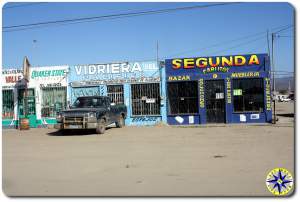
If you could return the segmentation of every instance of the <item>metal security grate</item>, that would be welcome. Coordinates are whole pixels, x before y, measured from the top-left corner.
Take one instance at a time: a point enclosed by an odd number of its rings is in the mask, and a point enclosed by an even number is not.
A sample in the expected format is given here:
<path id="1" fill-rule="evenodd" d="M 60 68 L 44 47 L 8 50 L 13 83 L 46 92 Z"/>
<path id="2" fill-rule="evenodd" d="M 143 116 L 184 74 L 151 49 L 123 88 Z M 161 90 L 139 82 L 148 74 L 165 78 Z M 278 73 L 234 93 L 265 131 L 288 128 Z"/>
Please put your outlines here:
<path id="1" fill-rule="evenodd" d="M 35 101 L 35 93 L 34 89 L 28 89 L 28 94 L 26 98 L 25 95 L 25 89 L 19 89 L 18 92 L 18 102 L 19 112 L 19 116 L 29 115 L 33 115 L 36 114 Z M 25 112 L 26 107 L 25 106 L 26 102 L 27 104 L 27 112 Z M 27 103 L 26 101 L 25 99 L 27 99 Z"/>
<path id="2" fill-rule="evenodd" d="M 160 113 L 160 98 L 159 83 L 151 83 L 149 84 L 132 84 L 131 87 L 132 107 L 132 115 L 159 115 Z"/>
<path id="3" fill-rule="evenodd" d="M 246 78 L 248 79 L 233 79 L 233 86 L 234 108 L 234 112 L 262 112 L 264 109 L 264 90 L 263 79 L 261 78 L 254 78 L 250 79 Z"/>
<path id="4" fill-rule="evenodd" d="M 2 101 L 3 105 L 2 114 L 2 119 L 9 119 L 13 118 L 14 114 L 14 101 L 13 90 L 3 90 L 2 93 Z"/>
<path id="5" fill-rule="evenodd" d="M 225 87 L 225 83 L 224 80 L 206 80 L 205 83 L 205 94 L 206 114 L 206 119 L 207 123 L 224 123 L 225 121 L 225 95 L 224 91 Z"/>
<path id="6" fill-rule="evenodd" d="M 123 85 L 108 85 L 107 88 L 107 94 L 110 98 L 111 103 L 120 104 L 124 104 L 124 92 Z"/>
<path id="7" fill-rule="evenodd" d="M 186 82 L 170 82 L 167 84 L 168 98 L 168 107 L 169 113 L 170 115 L 185 114 L 194 114 L 198 113 L 198 85 L 197 81 L 190 81 Z"/>
<path id="8" fill-rule="evenodd" d="M 42 117 L 55 117 L 57 113 L 58 112 L 66 108 L 66 102 L 67 88 L 65 87 L 44 87 L 46 88 L 42 88 L 42 107 L 41 111 L 42 113 Z"/>

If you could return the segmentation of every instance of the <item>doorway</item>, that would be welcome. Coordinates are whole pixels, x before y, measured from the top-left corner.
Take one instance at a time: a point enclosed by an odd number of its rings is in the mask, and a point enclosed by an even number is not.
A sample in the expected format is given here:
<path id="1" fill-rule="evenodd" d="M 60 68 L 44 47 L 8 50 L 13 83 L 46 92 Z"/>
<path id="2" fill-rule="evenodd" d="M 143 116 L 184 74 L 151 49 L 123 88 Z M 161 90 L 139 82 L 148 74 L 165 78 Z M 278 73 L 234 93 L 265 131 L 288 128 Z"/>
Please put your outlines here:
<path id="1" fill-rule="evenodd" d="M 225 96 L 224 89 L 225 83 L 224 85 L 224 80 L 206 80 L 205 83 L 205 92 L 206 112 L 206 122 L 209 123 L 225 123 Z"/>
<path id="2" fill-rule="evenodd" d="M 31 128 L 36 128 L 37 126 L 36 108 L 35 101 L 35 94 L 34 89 L 28 89 L 27 104 L 28 102 L 27 111 L 28 109 L 27 116 L 29 120 L 29 124 Z M 21 118 L 25 118 L 25 104 L 26 100 L 25 95 L 25 89 L 19 89 L 18 92 L 18 111 L 19 119 Z"/>

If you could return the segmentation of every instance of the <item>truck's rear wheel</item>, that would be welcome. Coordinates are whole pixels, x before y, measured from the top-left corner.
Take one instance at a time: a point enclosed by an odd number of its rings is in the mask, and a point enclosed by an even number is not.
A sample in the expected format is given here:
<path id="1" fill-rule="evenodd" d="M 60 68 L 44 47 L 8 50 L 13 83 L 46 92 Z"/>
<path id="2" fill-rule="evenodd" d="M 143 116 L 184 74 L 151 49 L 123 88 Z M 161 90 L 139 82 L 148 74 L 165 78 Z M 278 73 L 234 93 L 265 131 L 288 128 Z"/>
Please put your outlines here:
<path id="1" fill-rule="evenodd" d="M 116 123 L 116 127 L 121 128 L 125 125 L 125 121 L 123 115 L 120 115 Z"/>
<path id="2" fill-rule="evenodd" d="M 106 121 L 104 119 L 100 119 L 98 122 L 96 130 L 97 135 L 98 134 L 104 134 L 105 133 Z"/>

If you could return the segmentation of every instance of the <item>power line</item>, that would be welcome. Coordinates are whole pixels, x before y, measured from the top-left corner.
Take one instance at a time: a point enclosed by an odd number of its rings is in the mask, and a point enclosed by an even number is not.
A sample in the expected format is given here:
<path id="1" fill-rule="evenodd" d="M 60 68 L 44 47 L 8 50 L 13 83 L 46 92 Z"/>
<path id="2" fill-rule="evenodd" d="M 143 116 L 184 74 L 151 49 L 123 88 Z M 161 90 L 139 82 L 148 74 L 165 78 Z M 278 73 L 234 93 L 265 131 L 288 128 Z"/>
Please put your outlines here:
<path id="1" fill-rule="evenodd" d="M 286 71 L 278 70 L 273 72 L 278 72 L 289 73 L 293 73 L 295 72 Z M 269 71 L 272 72 L 274 71 Z"/>
<path id="2" fill-rule="evenodd" d="M 36 26 L 32 27 L 28 27 L 22 28 L 12 29 L 5 31 L 2 32 L 13 32 L 18 31 L 29 30 L 36 29 L 45 28 L 49 26 L 61 26 L 77 24 L 89 22 L 93 22 L 100 21 L 99 19 L 95 19 L 93 20 L 89 20 L 77 22 L 69 22 L 57 24 L 41 25 Z M 101 21 L 106 20 L 110 20 L 114 19 L 125 18 L 123 17 L 111 17 L 113 18 L 101 19 Z M 126 16 L 126 18 L 138 16 L 139 15 L 132 15 L 130 16 Z"/>
<path id="3" fill-rule="evenodd" d="M 227 43 L 231 43 L 237 41 L 239 41 L 245 39 L 251 38 L 256 36 L 261 35 L 266 32 L 259 32 L 257 33 L 245 36 L 230 40 L 218 43 L 208 46 L 207 46 L 203 48 L 199 48 L 191 50 L 189 50 L 181 52 L 174 54 L 168 56 L 171 57 L 178 55 L 181 55 L 187 53 L 196 51 L 201 50 L 201 51 L 206 50 L 208 50 L 214 47 L 215 47 L 226 44 Z"/>
<path id="4" fill-rule="evenodd" d="M 259 37 L 254 38 L 256 39 L 249 40 L 240 44 L 238 44 L 232 47 L 227 48 L 221 51 L 223 51 L 235 48 L 240 46 L 245 45 L 249 43 L 257 41 L 264 38 L 266 36 L 262 36 L 260 35 L 265 34 L 265 31 L 261 31 L 263 32 L 258 32 L 253 34 L 241 37 L 234 39 L 229 40 L 214 44 L 201 48 L 194 49 L 176 53 L 177 54 L 165 55 L 160 57 L 162 60 L 174 57 L 174 56 L 181 55 L 188 52 L 192 52 L 198 50 L 202 50 L 200 51 L 212 49 L 210 48 L 214 47 L 221 46 L 224 46 L 224 44 L 229 44 L 233 42 L 242 40 L 252 38 L 256 36 L 261 36 Z M 269 30 L 274 30 L 281 29 L 284 27 L 291 26 L 289 25 L 283 25 L 275 27 L 274 27 Z M 152 58 L 143 59 L 144 61 L 149 60 L 154 60 L 154 57 Z M 215 51 L 218 52 L 222 52 L 220 51 Z"/>
<path id="5" fill-rule="evenodd" d="M 44 4 L 48 2 L 38 2 L 36 3 L 28 3 L 24 4 L 26 3 L 23 4 L 11 6 L 3 7 L 3 10 L 17 8 L 31 6 L 35 5 Z"/>
<path id="6" fill-rule="evenodd" d="M 226 44 L 227 43 L 231 43 L 233 42 L 242 40 L 250 38 L 264 34 L 265 34 L 265 31 L 261 31 L 263 32 L 259 32 L 252 34 L 248 35 L 234 39 L 233 39 L 226 41 L 210 45 L 211 46 L 206 46 L 202 48 L 191 49 L 189 50 L 178 52 L 174 54 L 168 55 L 169 58 L 172 57 L 179 55 L 185 54 L 187 53 L 194 52 L 199 50 L 203 51 L 204 50 L 208 50 L 214 47 L 215 47 Z M 285 28 L 291 25 L 282 25 L 284 26 L 280 26 L 272 28 L 271 30 L 273 30 Z"/>
<path id="7" fill-rule="evenodd" d="M 76 22 L 82 22 L 82 23 L 88 20 L 93 20 L 97 19 L 98 20 L 110 18 L 119 17 L 126 17 L 134 15 L 145 15 L 158 14 L 183 10 L 201 9 L 204 8 L 220 6 L 235 4 L 241 3 L 239 2 L 233 2 L 231 3 L 224 3 L 212 4 L 193 6 L 185 7 L 181 7 L 165 9 L 154 10 L 137 12 L 133 12 L 116 14 L 98 16 L 81 18 L 68 19 L 62 20 L 51 21 L 32 23 L 28 24 L 24 24 L 8 26 L 3 27 L 3 29 L 8 29 L 24 27 L 30 27 L 42 25 L 57 24 L 61 23 Z"/>
<path id="8" fill-rule="evenodd" d="M 294 38 L 294 36 L 292 36 L 286 35 L 288 36 L 281 35 L 277 35 L 278 38 L 283 38 L 281 37 L 286 38 Z"/>
<path id="9" fill-rule="evenodd" d="M 124 18 L 126 17 L 127 18 L 139 16 L 143 15 L 141 14 L 136 14 L 123 17 L 125 16 L 120 16 L 114 17 L 103 19 L 96 19 L 80 21 L 72 22 L 68 22 L 57 24 L 40 25 L 32 27 L 28 27 L 16 29 L 12 29 L 5 31 L 2 32 L 9 32 L 20 31 L 24 30 L 35 29 L 44 28 L 48 26 L 62 26 L 76 24 L 84 23 L 89 22 L 95 22 L 99 21 L 108 20 Z"/>
<path id="10" fill-rule="evenodd" d="M 284 31 L 293 27 L 295 26 L 292 25 L 290 25 L 285 28 L 283 28 L 273 33 L 274 34 L 276 34 L 280 32 Z"/>
<path id="11" fill-rule="evenodd" d="M 245 42 L 241 43 L 231 47 L 227 48 L 217 51 L 216 51 L 210 54 L 214 54 L 230 50 L 230 49 L 234 49 L 244 45 L 246 45 L 253 42 L 260 40 L 265 38 L 265 36 L 261 36 L 254 39 L 250 40 L 249 40 Z"/>

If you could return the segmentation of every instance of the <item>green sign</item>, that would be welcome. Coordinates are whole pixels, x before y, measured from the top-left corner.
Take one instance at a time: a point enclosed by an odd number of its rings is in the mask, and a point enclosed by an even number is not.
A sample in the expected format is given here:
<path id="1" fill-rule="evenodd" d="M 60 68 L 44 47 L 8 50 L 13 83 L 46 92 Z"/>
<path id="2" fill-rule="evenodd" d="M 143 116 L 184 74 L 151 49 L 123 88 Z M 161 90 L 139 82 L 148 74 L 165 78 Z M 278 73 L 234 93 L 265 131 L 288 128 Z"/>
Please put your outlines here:
<path id="1" fill-rule="evenodd" d="M 233 94 L 235 96 L 241 96 L 242 94 L 242 89 L 234 89 Z"/>
<path id="2" fill-rule="evenodd" d="M 65 75 L 65 71 L 64 69 L 62 70 L 49 70 L 35 71 L 37 70 L 32 71 L 32 73 L 31 78 L 33 79 L 39 77 L 44 77 L 59 76 L 63 76 Z"/>

